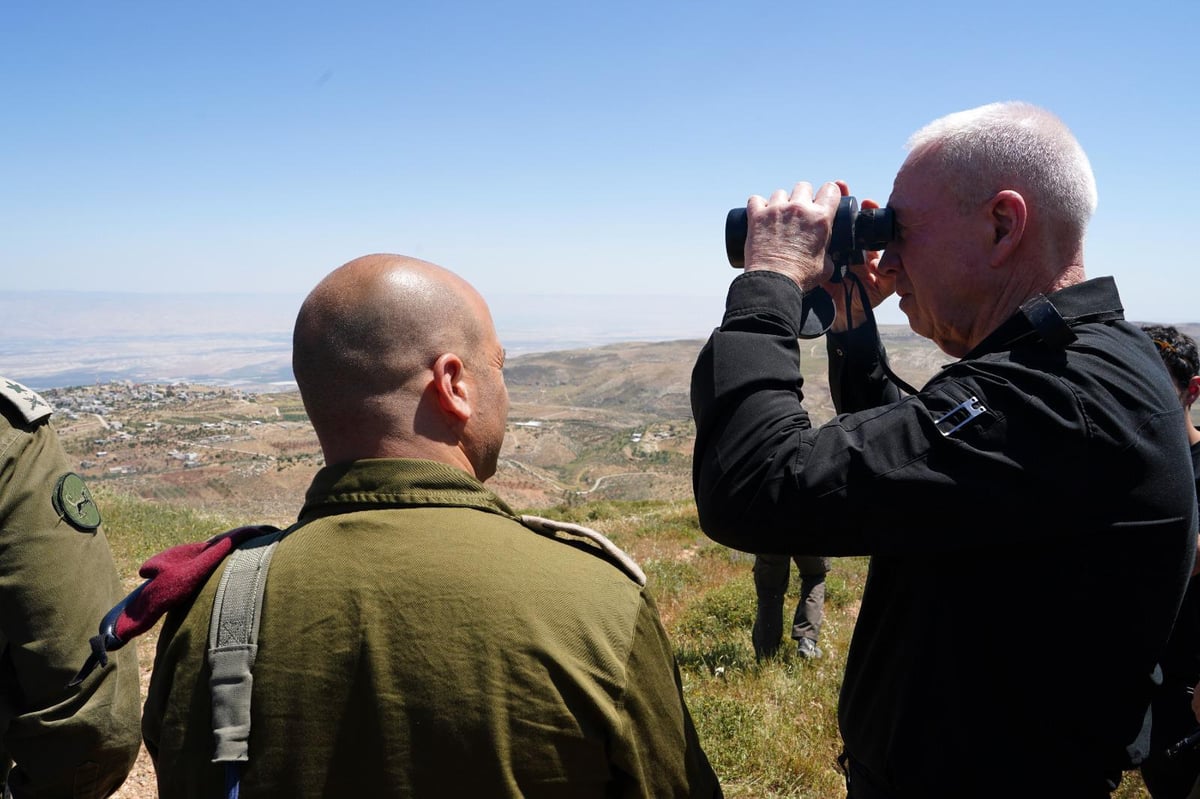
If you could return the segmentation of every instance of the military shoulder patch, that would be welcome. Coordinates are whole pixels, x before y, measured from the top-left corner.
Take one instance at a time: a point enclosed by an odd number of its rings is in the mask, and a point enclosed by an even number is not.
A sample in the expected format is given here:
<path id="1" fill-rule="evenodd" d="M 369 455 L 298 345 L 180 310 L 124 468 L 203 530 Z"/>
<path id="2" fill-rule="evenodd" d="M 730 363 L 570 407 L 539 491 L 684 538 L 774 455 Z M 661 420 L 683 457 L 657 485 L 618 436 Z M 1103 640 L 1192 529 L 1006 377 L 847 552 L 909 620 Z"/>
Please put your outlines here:
<path id="1" fill-rule="evenodd" d="M 572 537 L 584 539 L 595 546 L 624 571 L 640 586 L 646 586 L 646 577 L 643 571 L 631 557 L 620 549 L 602 534 L 590 528 L 566 522 L 553 520 L 531 515 L 521 515 L 520 520 L 524 525 L 541 534 L 551 537 Z"/>
<path id="2" fill-rule="evenodd" d="M 35 392 L 19 383 L 0 377 L 0 399 L 9 402 L 23 417 L 27 423 L 36 422 L 49 416 L 52 411 L 51 406 Z"/>
<path id="3" fill-rule="evenodd" d="M 57 481 L 52 498 L 54 507 L 60 516 L 81 531 L 94 531 L 101 525 L 101 517 L 99 509 L 81 476 L 73 472 L 67 472 Z"/>

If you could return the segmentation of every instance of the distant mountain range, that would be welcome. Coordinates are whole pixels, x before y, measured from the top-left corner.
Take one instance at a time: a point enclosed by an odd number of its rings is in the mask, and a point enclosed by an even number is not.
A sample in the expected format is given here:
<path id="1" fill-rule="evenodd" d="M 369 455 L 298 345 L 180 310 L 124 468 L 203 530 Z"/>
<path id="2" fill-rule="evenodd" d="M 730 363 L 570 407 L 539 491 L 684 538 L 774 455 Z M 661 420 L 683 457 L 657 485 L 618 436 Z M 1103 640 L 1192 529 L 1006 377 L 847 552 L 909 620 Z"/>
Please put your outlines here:
<path id="1" fill-rule="evenodd" d="M 112 381 L 212 383 L 261 390 L 292 383 L 290 360 L 292 324 L 303 297 L 299 295 L 195 294 L 190 295 L 45 291 L 41 292 L 0 292 L 0 315 L 6 331 L 0 339 L 0 375 L 38 389 L 87 385 Z M 625 342 L 706 338 L 723 313 L 723 298 L 678 296 L 505 295 L 488 298 L 499 334 L 511 358 L 526 353 L 576 349 Z"/>
<path id="2" fill-rule="evenodd" d="M 302 295 L 92 293 L 64 291 L 0 292 L 0 314 L 5 333 L 0 338 L 0 375 L 39 390 L 121 381 L 144 383 L 182 382 L 241 387 L 253 391 L 279 390 L 293 385 L 290 359 L 292 326 Z M 724 307 L 724 297 L 608 295 L 501 295 L 488 298 L 499 335 L 510 357 L 626 343 L 705 339 L 720 322 Z M 880 329 L 890 346 L 912 344 L 925 353 L 918 370 L 945 359 L 928 342 L 912 334 L 906 324 L 883 324 Z M 1200 339 L 1200 324 L 1180 325 L 1184 331 Z"/>

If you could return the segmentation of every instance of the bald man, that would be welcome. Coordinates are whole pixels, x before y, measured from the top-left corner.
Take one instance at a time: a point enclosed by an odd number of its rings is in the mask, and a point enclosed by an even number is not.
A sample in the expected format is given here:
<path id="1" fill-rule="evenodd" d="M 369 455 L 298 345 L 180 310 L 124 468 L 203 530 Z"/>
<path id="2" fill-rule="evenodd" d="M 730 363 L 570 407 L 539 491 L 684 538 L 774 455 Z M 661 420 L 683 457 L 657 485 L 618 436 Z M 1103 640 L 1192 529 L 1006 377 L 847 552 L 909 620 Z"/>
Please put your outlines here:
<path id="1" fill-rule="evenodd" d="M 265 589 L 253 679 L 248 758 L 235 773 L 243 797 L 709 797 L 722 795 L 685 705 L 674 655 L 639 568 L 597 533 L 518 516 L 482 483 L 495 473 L 509 406 L 503 375 L 504 354 L 485 301 L 467 282 L 437 265 L 403 256 L 379 254 L 353 260 L 329 274 L 304 301 L 294 329 L 293 369 L 327 464 L 315 475 L 297 519 L 275 548 Z M 229 771 L 214 763 L 206 641 L 221 570 L 216 571 L 192 602 L 170 613 L 163 625 L 143 720 L 144 741 L 155 762 L 160 798 L 222 796 Z"/>

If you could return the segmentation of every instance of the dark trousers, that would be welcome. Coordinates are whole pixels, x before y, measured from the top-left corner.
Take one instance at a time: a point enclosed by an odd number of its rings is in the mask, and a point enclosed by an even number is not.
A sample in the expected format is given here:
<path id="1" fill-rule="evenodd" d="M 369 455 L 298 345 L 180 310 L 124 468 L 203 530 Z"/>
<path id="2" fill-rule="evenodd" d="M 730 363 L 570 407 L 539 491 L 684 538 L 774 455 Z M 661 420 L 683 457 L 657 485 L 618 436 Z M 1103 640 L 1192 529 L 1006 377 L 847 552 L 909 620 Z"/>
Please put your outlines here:
<path id="1" fill-rule="evenodd" d="M 1042 777 L 1036 777 L 1034 785 L 1029 784 L 1028 775 L 1023 775 L 1025 787 L 1016 789 L 1011 785 L 1005 786 L 1003 776 L 999 780 L 982 783 L 974 789 L 942 784 L 931 785 L 928 791 L 922 791 L 921 796 L 966 798 L 971 797 L 990 799 L 1069 799 L 1111 799 L 1111 792 L 1115 790 L 1121 779 L 1120 771 L 1116 772 L 1110 780 L 1098 779 L 1090 787 L 1081 785 L 1077 775 L 1057 774 L 1051 770 Z M 838 763 L 846 778 L 846 799 L 896 799 L 896 794 L 890 790 L 881 786 L 873 774 L 843 751 L 838 758 Z"/>
<path id="2" fill-rule="evenodd" d="M 844 752 L 838 757 L 838 762 L 846 778 L 847 799 L 889 799 L 888 794 L 873 783 L 865 769 Z"/>
<path id="3" fill-rule="evenodd" d="M 800 578 L 800 597 L 794 613 L 790 638 L 796 641 L 803 637 L 818 642 L 824 614 L 825 577 L 830 568 L 830 558 L 814 556 L 759 554 L 755 556 L 753 572 L 757 598 L 757 613 L 752 632 L 752 639 L 756 658 L 770 657 L 778 651 L 782 639 L 784 602 L 789 584 L 791 563 L 795 562 Z"/>

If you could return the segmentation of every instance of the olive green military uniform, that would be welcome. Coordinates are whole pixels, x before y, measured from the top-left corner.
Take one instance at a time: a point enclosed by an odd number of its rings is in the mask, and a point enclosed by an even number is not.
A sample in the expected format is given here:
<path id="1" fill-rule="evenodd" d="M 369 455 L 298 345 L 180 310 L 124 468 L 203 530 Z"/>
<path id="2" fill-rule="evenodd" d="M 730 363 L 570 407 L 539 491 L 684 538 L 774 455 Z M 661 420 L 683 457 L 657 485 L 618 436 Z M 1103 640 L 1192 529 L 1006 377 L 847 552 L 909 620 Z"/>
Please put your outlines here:
<path id="1" fill-rule="evenodd" d="M 135 648 L 115 654 L 106 669 L 98 669 L 74 689 L 66 686 L 89 653 L 89 637 L 96 634 L 99 621 L 123 594 L 97 507 L 81 479 L 69 470 L 58 436 L 49 424 L 50 408 L 42 397 L 18 384 L 0 377 L 0 607 L 0 778 L 6 770 L 8 787 L 15 799 L 51 797 L 91 798 L 108 796 L 120 786 L 132 767 L 139 748 L 139 674 Z"/>
<path id="2" fill-rule="evenodd" d="M 465 472 L 430 460 L 386 459 L 323 468 L 313 480 L 298 523 L 276 547 L 267 581 L 253 675 L 249 752 L 240 797 L 326 797 L 713 797 L 721 794 L 685 705 L 671 647 L 649 594 L 618 563 L 587 542 L 561 540 L 526 528 L 502 500 Z M 161 799 L 220 796 L 223 768 L 209 763 L 214 751 L 205 649 L 219 569 L 189 607 L 169 614 L 162 628 L 143 723 L 144 738 L 156 765 Z"/>

